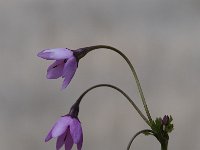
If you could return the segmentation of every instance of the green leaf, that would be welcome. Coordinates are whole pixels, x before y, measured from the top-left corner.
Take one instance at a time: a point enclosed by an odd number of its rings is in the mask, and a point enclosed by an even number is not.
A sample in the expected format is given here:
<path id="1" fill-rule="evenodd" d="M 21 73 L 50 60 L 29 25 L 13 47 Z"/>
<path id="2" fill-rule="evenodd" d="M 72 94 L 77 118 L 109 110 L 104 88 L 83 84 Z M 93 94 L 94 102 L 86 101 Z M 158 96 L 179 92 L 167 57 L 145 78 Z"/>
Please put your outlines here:
<path id="1" fill-rule="evenodd" d="M 173 120 L 172 116 L 170 115 L 169 119 L 169 123 L 171 123 Z"/>
<path id="2" fill-rule="evenodd" d="M 165 131 L 168 133 L 172 132 L 173 128 L 174 130 L 174 125 L 172 124 L 168 124 L 170 125 L 166 126 Z"/>

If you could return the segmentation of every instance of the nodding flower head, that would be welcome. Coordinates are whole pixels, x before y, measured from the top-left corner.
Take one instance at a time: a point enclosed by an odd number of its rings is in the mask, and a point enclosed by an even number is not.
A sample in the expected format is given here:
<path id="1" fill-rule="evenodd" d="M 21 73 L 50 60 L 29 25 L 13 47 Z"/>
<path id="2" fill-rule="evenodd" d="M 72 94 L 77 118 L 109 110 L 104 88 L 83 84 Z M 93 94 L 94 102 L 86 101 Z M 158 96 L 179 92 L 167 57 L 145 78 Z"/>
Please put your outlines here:
<path id="1" fill-rule="evenodd" d="M 77 149 L 80 150 L 81 150 L 83 141 L 83 136 L 81 124 L 78 118 L 72 118 L 71 116 L 67 115 L 66 116 L 62 116 L 54 125 L 48 134 L 45 139 L 45 142 L 48 142 L 50 139 L 55 138 L 57 137 L 56 150 L 59 150 L 65 143 L 65 150 L 71 150 L 73 145 L 73 144 L 77 144 Z"/>
<path id="2" fill-rule="evenodd" d="M 40 52 L 39 52 L 37 56 L 47 60 L 55 60 L 55 62 L 51 65 L 48 68 L 46 77 L 49 79 L 56 79 L 60 77 L 64 78 L 63 84 L 62 85 L 62 89 L 66 88 L 70 82 L 74 75 L 78 66 L 78 63 L 80 59 L 84 56 L 85 56 L 86 52 L 83 51 L 85 50 L 79 49 L 75 50 L 71 50 L 66 48 L 56 48 L 54 49 L 47 49 Z"/>
<path id="3" fill-rule="evenodd" d="M 57 137 L 56 150 L 59 150 L 64 144 L 65 146 L 65 150 L 71 150 L 73 145 L 73 144 L 77 144 L 77 149 L 80 150 L 82 149 L 83 138 L 83 134 L 81 124 L 78 118 L 79 105 L 74 106 L 74 104 L 71 109 L 69 114 L 61 117 L 54 125 L 48 134 L 45 139 L 45 142 L 48 142 L 50 139 L 55 138 Z"/>

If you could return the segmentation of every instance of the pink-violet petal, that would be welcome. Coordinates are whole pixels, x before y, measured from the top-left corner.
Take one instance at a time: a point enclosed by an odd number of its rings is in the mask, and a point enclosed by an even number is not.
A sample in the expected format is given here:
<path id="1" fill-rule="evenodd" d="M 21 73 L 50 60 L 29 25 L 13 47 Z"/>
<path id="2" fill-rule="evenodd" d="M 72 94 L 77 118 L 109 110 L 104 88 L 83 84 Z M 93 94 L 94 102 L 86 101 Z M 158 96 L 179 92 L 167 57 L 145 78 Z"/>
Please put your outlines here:
<path id="1" fill-rule="evenodd" d="M 80 150 L 82 149 L 83 139 L 83 135 L 82 133 L 80 140 L 77 145 L 77 149 Z"/>
<path id="2" fill-rule="evenodd" d="M 59 150 L 65 143 L 65 142 L 67 135 L 67 131 L 65 132 L 60 136 L 57 138 L 56 146 L 56 150 Z M 70 129 L 66 129 L 68 130 Z M 70 131 L 68 131 L 68 132 L 69 132 Z"/>
<path id="3" fill-rule="evenodd" d="M 65 150 L 71 150 L 73 145 L 73 140 L 71 134 L 70 136 L 70 132 L 67 132 L 67 136 L 65 142 Z"/>
<path id="4" fill-rule="evenodd" d="M 70 125 L 70 132 L 72 136 L 74 143 L 77 144 L 80 142 L 82 134 L 82 130 L 81 123 L 75 118 L 73 118 L 73 120 Z"/>
<path id="5" fill-rule="evenodd" d="M 45 142 L 48 142 L 51 138 L 52 140 L 52 128 L 46 137 L 45 140 Z"/>
<path id="6" fill-rule="evenodd" d="M 71 50 L 64 48 L 57 48 L 53 49 L 47 49 L 42 51 L 37 54 L 37 56 L 43 58 L 43 59 L 52 60 L 58 60 L 67 59 L 73 56 L 73 52 Z"/>
<path id="7" fill-rule="evenodd" d="M 62 76 L 63 73 L 64 63 L 65 65 L 64 60 L 56 60 L 53 64 L 49 66 L 47 70 L 47 75 L 45 76 L 49 79 L 56 79 Z"/>
<path id="8" fill-rule="evenodd" d="M 62 85 L 62 89 L 66 88 L 70 82 L 74 75 L 76 71 L 78 63 L 77 65 L 77 61 L 75 57 L 72 57 L 68 59 L 64 66 L 63 75 L 61 75 L 65 78 Z"/>
<path id="9" fill-rule="evenodd" d="M 53 129 L 52 130 L 52 137 L 57 137 L 61 135 L 66 131 L 68 127 L 71 123 L 72 122 L 72 118 L 69 116 L 63 116 L 65 117 L 61 117 L 56 123 Z"/>

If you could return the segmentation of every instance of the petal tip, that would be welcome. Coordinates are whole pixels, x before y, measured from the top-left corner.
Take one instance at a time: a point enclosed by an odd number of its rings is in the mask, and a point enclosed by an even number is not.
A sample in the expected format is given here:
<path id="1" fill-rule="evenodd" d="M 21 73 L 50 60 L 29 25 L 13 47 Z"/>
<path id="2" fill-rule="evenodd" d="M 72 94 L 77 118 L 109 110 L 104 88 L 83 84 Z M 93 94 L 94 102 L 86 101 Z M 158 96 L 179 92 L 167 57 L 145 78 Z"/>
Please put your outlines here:
<path id="1" fill-rule="evenodd" d="M 42 52 L 44 51 L 42 51 L 38 53 L 37 56 L 40 57 L 42 56 Z"/>
<path id="2" fill-rule="evenodd" d="M 69 81 L 65 80 L 67 79 L 65 78 L 62 84 L 61 90 L 63 90 L 67 88 L 71 80 Z"/>
<path id="3" fill-rule="evenodd" d="M 53 136 L 49 135 L 45 138 L 45 142 L 48 142 L 52 137 Z"/>
<path id="4" fill-rule="evenodd" d="M 47 50 L 43 50 L 36 55 L 41 58 L 49 60 L 47 59 L 51 59 L 50 54 L 50 52 L 44 52 Z"/>
<path id="5" fill-rule="evenodd" d="M 65 88 L 66 90 L 67 85 L 66 85 L 63 83 L 60 90 L 63 91 Z"/>
<path id="6" fill-rule="evenodd" d="M 55 79 L 60 78 L 58 77 L 53 74 L 53 75 L 49 73 L 47 73 L 46 76 L 47 79 Z"/>

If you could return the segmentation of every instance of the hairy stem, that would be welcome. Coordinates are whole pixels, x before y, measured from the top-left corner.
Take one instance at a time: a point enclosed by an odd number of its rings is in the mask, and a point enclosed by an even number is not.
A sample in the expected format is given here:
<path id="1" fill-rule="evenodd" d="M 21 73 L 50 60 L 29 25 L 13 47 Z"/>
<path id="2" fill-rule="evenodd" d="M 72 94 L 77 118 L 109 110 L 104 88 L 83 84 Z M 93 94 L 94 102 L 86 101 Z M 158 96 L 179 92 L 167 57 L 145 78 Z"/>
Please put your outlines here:
<path id="1" fill-rule="evenodd" d="M 162 145 L 164 144 L 161 145 L 161 150 L 167 150 L 168 146 L 167 144 Z"/>
<path id="2" fill-rule="evenodd" d="M 142 130 L 138 132 L 133 136 L 129 142 L 128 147 L 127 145 L 127 150 L 129 150 L 131 146 L 132 143 L 137 136 L 143 133 L 148 133 L 146 132 L 154 134 L 153 133 L 153 131 L 149 129 L 145 129 L 143 130 Z"/>
<path id="3" fill-rule="evenodd" d="M 83 92 L 75 103 L 74 105 L 79 105 L 82 99 L 85 95 L 86 94 L 93 89 L 100 87 L 109 87 L 114 89 L 118 91 L 126 97 L 127 99 L 132 105 L 143 119 L 150 127 L 150 122 L 148 120 L 143 114 L 133 101 L 126 93 L 119 88 L 115 86 L 108 84 L 99 84 L 94 86 L 93 86 L 88 89 L 84 92 Z"/>
<path id="4" fill-rule="evenodd" d="M 97 46 L 93 46 L 81 48 L 82 49 L 86 51 L 86 53 L 90 52 L 90 51 L 102 48 L 109 49 L 116 52 L 122 56 L 128 64 L 131 70 L 137 85 L 138 89 L 143 105 L 145 109 L 145 111 L 150 122 L 152 122 L 152 119 L 150 113 L 148 109 L 147 104 L 145 100 L 145 99 L 140 83 L 138 77 L 134 68 L 132 64 L 128 58 L 127 58 L 125 54 L 122 53 L 122 52 L 115 48 L 110 46 L 104 45 L 95 45 Z"/>

